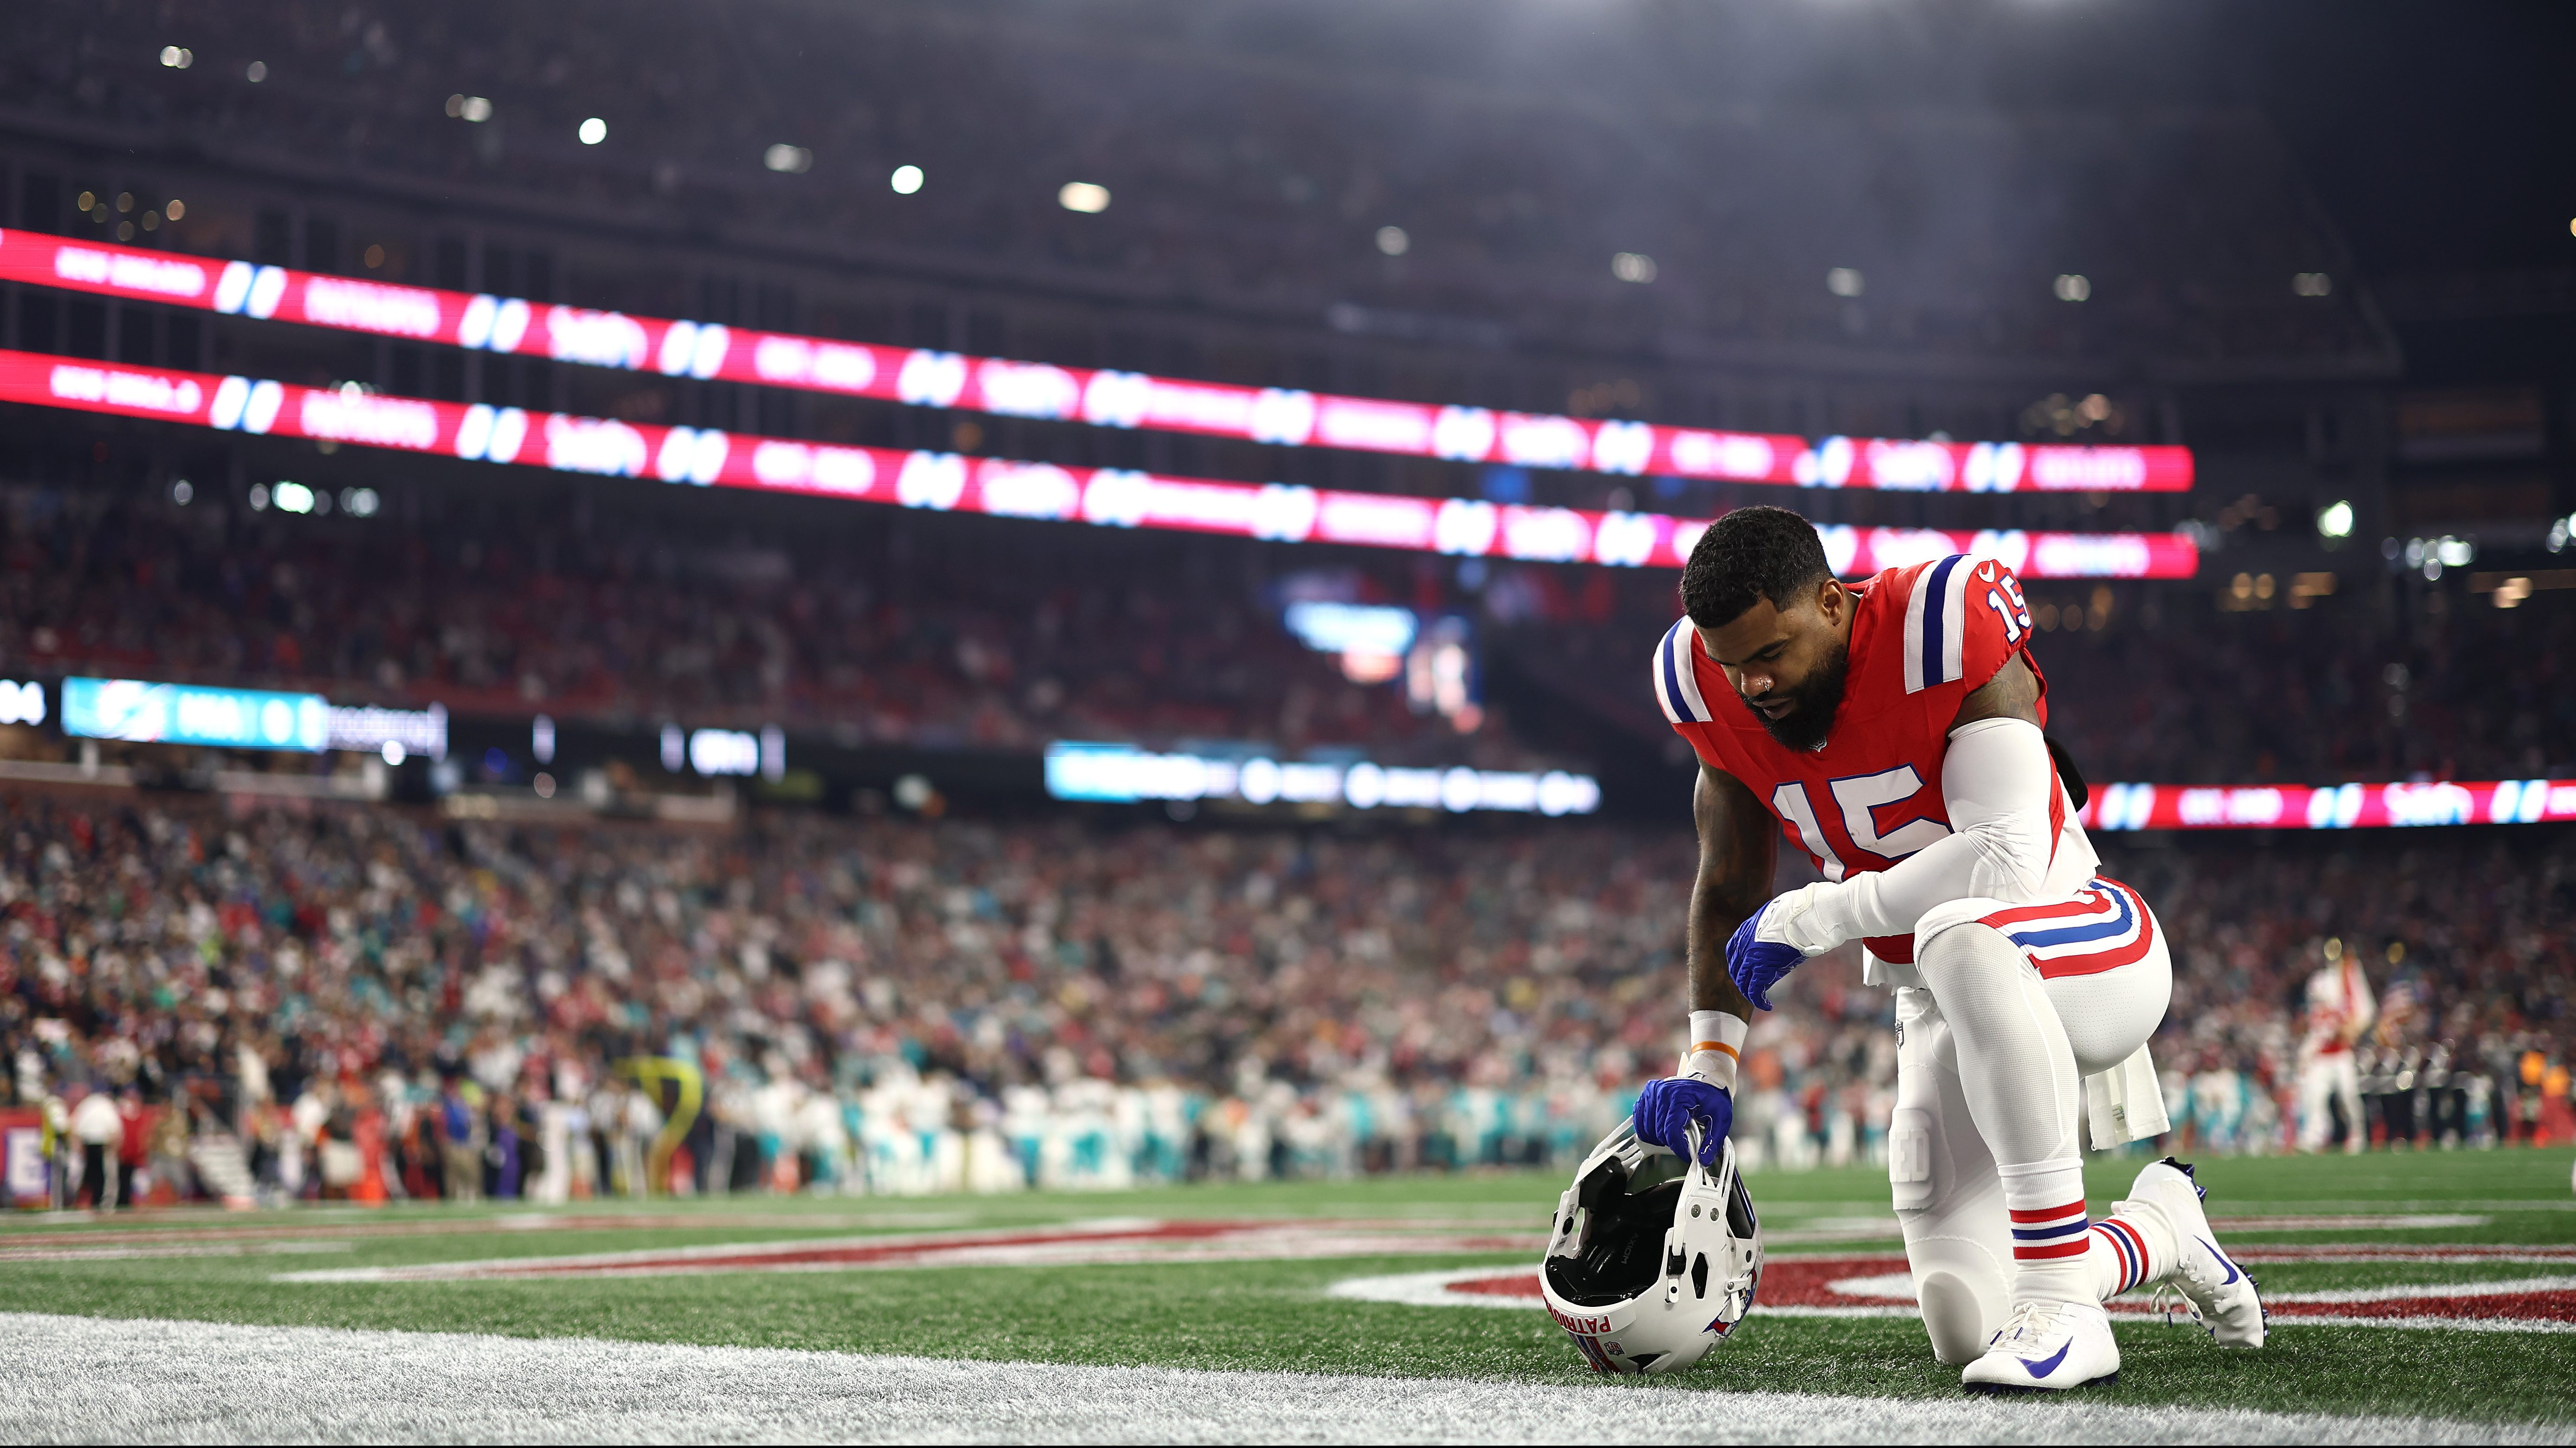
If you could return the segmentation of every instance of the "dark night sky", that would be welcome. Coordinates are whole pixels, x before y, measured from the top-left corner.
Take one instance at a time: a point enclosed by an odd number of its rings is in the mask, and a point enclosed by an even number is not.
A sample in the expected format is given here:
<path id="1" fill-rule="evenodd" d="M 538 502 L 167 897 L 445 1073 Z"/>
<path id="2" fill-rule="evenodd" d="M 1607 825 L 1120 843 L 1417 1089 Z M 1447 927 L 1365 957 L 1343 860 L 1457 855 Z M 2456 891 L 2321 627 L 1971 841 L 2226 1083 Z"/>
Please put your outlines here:
<path id="1" fill-rule="evenodd" d="M 2383 0 L 1511 0 L 981 0 L 987 12 L 1194 43 L 1330 68 L 1455 75 L 1605 99 L 1653 95 L 1720 101 L 1991 105 L 2002 109 L 2185 105 L 2252 106 L 2271 117 L 2368 272 L 2375 276 L 2576 263 L 2576 6 L 2556 3 L 2404 4 Z"/>
<path id="2" fill-rule="evenodd" d="M 2370 270 L 2379 274 L 2576 264 L 2576 73 L 2576 9 L 2564 5 L 2332 6 L 2308 4 L 2262 17 L 2264 51 L 2253 96 L 2289 139 L 2323 198 Z"/>

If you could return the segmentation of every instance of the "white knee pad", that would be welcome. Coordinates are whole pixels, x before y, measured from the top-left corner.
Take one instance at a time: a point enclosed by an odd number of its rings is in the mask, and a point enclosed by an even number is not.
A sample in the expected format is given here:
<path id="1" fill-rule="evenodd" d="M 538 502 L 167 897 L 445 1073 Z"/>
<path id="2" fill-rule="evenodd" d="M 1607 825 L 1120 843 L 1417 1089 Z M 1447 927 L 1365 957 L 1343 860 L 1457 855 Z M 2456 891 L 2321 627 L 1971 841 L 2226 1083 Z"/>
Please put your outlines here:
<path id="1" fill-rule="evenodd" d="M 1970 1226 L 1977 1213 L 1957 1210 L 1966 1203 L 1943 1201 L 1935 1177 L 1954 1175 L 1933 1166 L 1941 1155 L 1936 1112 L 1900 1107 L 1894 1114 L 1889 1138 L 1892 1185 L 1908 1262 L 1925 1325 L 1937 1362 L 1957 1366 L 1978 1357 L 2010 1312 L 2008 1267 Z M 1989 1211 L 2001 1215 L 1999 1187 Z"/>
<path id="2" fill-rule="evenodd" d="M 1888 1140 L 1892 1196 L 1926 1329 L 1938 1362 L 1957 1365 L 1978 1357 L 2010 1313 L 2009 1225 L 1992 1159 L 1967 1118 L 1952 1071 L 1942 1063 L 1947 1029 L 1925 991 L 1899 992 L 1900 1058 L 1898 1103 L 1892 1114 Z"/>

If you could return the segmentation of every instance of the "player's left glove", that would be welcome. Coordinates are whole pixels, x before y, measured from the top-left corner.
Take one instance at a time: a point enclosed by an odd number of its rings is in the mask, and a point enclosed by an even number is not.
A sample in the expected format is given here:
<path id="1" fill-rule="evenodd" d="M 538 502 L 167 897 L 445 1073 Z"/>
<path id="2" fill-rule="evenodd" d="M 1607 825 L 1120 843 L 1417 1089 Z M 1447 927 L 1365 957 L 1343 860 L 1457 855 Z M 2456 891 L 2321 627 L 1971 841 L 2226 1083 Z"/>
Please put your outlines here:
<path id="1" fill-rule="evenodd" d="M 1777 896 L 1739 926 L 1728 942 L 1726 959 L 1729 976 L 1752 1004 L 1765 1011 L 1773 1009 L 1767 991 L 1805 959 L 1823 953 L 1842 941 L 1825 933 L 1817 906 L 1820 894 L 1835 887 L 1820 881 Z"/>
<path id="2" fill-rule="evenodd" d="M 1720 1146 L 1732 1129 L 1732 1104 L 1729 1092 L 1695 1075 L 1654 1079 L 1646 1083 L 1631 1116 L 1638 1138 L 1687 1158 L 1692 1154 L 1690 1127 L 1695 1121 L 1699 1127 L 1698 1160 L 1702 1166 L 1714 1165 Z"/>

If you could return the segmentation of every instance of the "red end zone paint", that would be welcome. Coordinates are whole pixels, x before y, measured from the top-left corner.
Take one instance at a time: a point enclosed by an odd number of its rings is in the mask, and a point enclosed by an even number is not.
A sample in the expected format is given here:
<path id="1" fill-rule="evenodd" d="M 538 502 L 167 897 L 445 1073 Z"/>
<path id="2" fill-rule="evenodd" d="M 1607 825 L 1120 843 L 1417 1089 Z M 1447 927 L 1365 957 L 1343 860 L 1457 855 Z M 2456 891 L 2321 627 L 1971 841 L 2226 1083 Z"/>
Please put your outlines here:
<path id="1" fill-rule="evenodd" d="M 2307 1292 L 2266 1293 L 2265 1302 L 2273 1321 L 2404 1326 L 2500 1326 L 2534 1330 L 2576 1330 L 2576 1275 L 2554 1275 L 2504 1282 L 2398 1284 Z M 1776 1258 L 1766 1262 L 1755 1313 L 1832 1316 L 1875 1316 L 1914 1312 L 1913 1298 L 1885 1290 L 1889 1281 L 1903 1282 L 1908 1270 L 1904 1257 Z M 2268 1261 L 2420 1263 L 2518 1261 L 2576 1264 L 2576 1249 L 2466 1248 L 2319 1248 L 2237 1253 L 2237 1261 L 2259 1267 Z M 1537 1273 L 1517 1270 L 1490 1274 L 1430 1274 L 1447 1280 L 1420 1283 L 1428 1291 L 1401 1295 L 1391 1290 L 1383 1299 L 1431 1303 L 1441 1297 L 1471 1301 L 1543 1301 Z M 2163 1314 L 2140 1297 L 2113 1301 L 2109 1310 L 2118 1315 L 2150 1317 Z"/>

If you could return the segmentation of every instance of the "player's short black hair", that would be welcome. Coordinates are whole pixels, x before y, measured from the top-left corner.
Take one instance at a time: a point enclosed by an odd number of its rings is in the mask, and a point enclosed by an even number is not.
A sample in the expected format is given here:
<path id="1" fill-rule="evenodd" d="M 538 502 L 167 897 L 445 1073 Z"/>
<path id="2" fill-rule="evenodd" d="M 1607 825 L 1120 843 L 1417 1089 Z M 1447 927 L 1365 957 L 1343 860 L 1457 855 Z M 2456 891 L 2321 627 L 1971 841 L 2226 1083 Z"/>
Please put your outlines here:
<path id="1" fill-rule="evenodd" d="M 1680 590 L 1685 611 L 1694 623 L 1704 628 L 1720 628 L 1742 616 L 1759 597 L 1781 607 L 1829 575 L 1830 569 L 1816 528 L 1800 515 L 1775 506 L 1750 506 L 1729 511 L 1708 527 L 1695 544 L 1682 575 Z"/>

